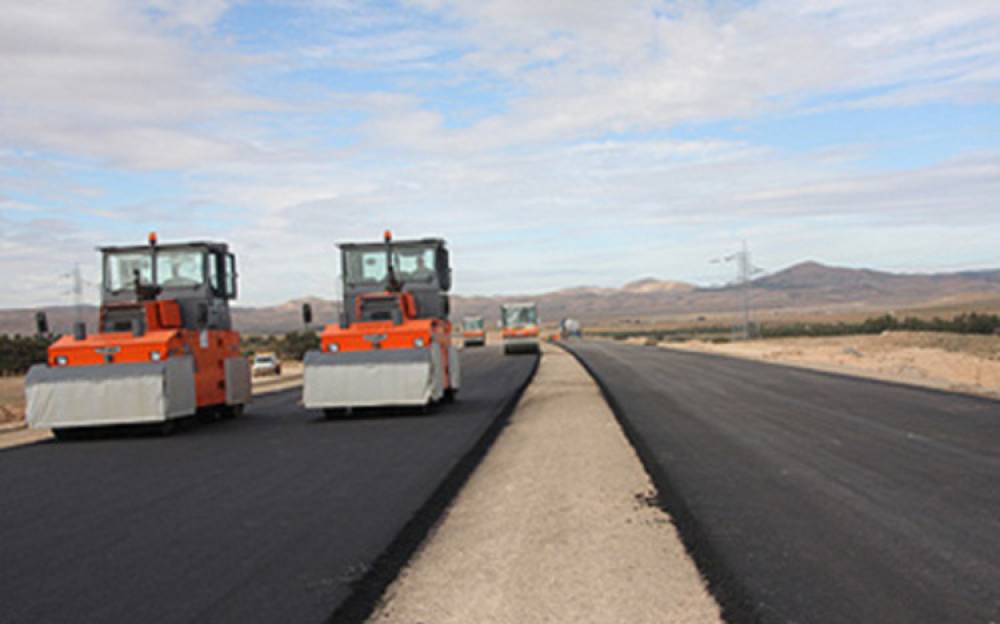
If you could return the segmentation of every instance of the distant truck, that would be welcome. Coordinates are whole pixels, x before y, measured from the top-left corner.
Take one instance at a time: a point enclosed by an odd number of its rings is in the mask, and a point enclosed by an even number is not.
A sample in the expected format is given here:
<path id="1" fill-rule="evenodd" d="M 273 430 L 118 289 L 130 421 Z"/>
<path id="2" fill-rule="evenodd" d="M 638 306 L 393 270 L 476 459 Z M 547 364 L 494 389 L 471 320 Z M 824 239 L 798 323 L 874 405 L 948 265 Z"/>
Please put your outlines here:
<path id="1" fill-rule="evenodd" d="M 465 347 L 476 346 L 484 346 L 486 342 L 485 328 L 484 319 L 480 316 L 463 317 L 462 323 L 463 331 L 463 342 Z"/>
<path id="2" fill-rule="evenodd" d="M 568 338 L 577 338 L 582 337 L 582 330 L 581 323 L 575 319 L 566 317 L 560 323 L 560 337 L 564 340 Z"/>
<path id="3" fill-rule="evenodd" d="M 504 353 L 531 352 L 536 353 L 540 351 L 539 340 L 540 328 L 537 307 L 534 302 L 502 304 L 501 309 L 501 331 Z"/>

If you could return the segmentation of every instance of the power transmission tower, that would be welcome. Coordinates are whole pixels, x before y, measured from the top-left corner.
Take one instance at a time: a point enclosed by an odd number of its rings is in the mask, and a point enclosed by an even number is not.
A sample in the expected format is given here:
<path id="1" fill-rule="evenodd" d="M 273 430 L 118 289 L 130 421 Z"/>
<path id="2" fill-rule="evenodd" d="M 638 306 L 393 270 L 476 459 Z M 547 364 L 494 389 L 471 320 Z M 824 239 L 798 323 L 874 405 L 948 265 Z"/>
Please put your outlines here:
<path id="1" fill-rule="evenodd" d="M 740 332 L 742 339 L 746 340 L 752 337 L 752 278 L 763 270 L 753 265 L 750 252 L 746 241 L 744 240 L 739 251 L 724 257 L 713 259 L 711 263 L 735 262 L 737 270 L 736 284 L 740 286 L 742 293 L 742 326 Z"/>
<path id="2" fill-rule="evenodd" d="M 73 270 L 69 273 L 62 276 L 72 280 L 72 285 L 70 289 L 66 294 L 72 294 L 76 324 L 84 323 L 83 304 L 84 286 L 97 286 L 94 283 L 84 279 L 81 272 L 79 263 L 75 263 Z"/>

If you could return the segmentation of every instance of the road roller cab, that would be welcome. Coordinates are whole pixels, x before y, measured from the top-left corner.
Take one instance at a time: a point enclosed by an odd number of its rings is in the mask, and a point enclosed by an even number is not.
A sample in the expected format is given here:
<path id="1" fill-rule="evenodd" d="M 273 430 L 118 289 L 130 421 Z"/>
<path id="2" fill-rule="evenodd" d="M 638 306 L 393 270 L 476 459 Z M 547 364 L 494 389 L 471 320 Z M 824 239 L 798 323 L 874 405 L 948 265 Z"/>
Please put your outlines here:
<path id="1" fill-rule="evenodd" d="M 307 353 L 304 364 L 303 404 L 308 408 L 325 409 L 329 414 L 361 407 L 394 406 L 418 406 L 453 397 L 460 384 L 459 358 L 451 340 L 452 326 L 448 318 L 450 302 L 447 293 L 452 283 L 449 256 L 443 239 L 429 239 L 394 241 L 387 231 L 382 243 L 341 243 L 343 303 L 340 323 L 329 325 L 321 332 L 321 350 Z"/>
<path id="2" fill-rule="evenodd" d="M 478 346 L 484 346 L 486 342 L 484 319 L 480 316 L 469 316 L 463 318 L 462 322 L 463 330 L 463 343 L 465 347 Z"/>
<path id="3" fill-rule="evenodd" d="M 240 335 L 232 329 L 228 302 L 236 296 L 236 269 L 234 256 L 223 243 L 203 242 L 159 244 L 152 233 L 146 246 L 102 247 L 102 270 L 101 303 L 97 332 L 89 336 L 83 323 L 76 324 L 72 335 L 63 336 L 50 346 L 46 364 L 32 367 L 26 379 L 27 419 L 31 427 L 52 428 L 58 434 L 80 427 L 161 422 L 168 429 L 174 420 L 202 410 L 232 415 L 239 413 L 250 398 L 249 364 L 240 354 Z"/>
<path id="4" fill-rule="evenodd" d="M 523 352 L 537 353 L 539 349 L 539 335 L 540 331 L 537 307 L 533 302 L 507 303 L 501 306 L 501 334 L 505 354 Z"/>

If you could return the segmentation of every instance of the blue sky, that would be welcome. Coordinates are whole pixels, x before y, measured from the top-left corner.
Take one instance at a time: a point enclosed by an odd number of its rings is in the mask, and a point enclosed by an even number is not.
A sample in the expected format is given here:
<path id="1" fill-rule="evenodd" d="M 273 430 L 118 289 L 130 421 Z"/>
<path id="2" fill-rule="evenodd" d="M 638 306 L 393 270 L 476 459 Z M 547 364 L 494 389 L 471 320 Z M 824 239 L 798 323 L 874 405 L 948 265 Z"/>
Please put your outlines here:
<path id="1" fill-rule="evenodd" d="M 332 296 L 337 270 L 336 241 L 372 239 L 389 227 L 400 236 L 444 235 L 451 243 L 459 294 L 529 293 L 580 285 L 615 286 L 647 275 L 712 284 L 728 280 L 731 268 L 708 262 L 749 241 L 757 264 L 772 271 L 806 259 L 842 265 L 924 272 L 1000 265 L 1000 5 L 994 1 L 873 3 L 854 0 L 727 2 L 460 0 L 399 0 L 395 2 L 174 0 L 23 3 L 0 0 L 0 258 L 2 307 L 66 302 L 65 274 L 77 262 L 92 281 L 97 277 L 96 245 L 140 241 L 153 229 L 165 240 L 216 238 L 230 241 L 240 258 L 243 304 L 269 304 L 307 295 Z"/>

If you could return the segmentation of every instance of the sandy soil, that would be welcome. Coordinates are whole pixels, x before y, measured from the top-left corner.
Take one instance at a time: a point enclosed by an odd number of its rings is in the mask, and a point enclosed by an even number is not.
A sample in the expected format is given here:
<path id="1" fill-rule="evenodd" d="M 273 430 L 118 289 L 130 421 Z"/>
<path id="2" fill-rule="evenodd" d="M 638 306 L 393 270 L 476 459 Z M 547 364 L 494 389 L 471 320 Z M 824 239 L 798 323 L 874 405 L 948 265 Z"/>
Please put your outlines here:
<path id="1" fill-rule="evenodd" d="M 680 542 L 668 515 L 649 503 L 654 488 L 594 383 L 576 361 L 561 349 L 545 345 L 541 367 L 507 427 L 429 539 L 387 593 L 371 621 L 404 623 L 641 622 L 720 622 L 719 610 Z"/>
<path id="2" fill-rule="evenodd" d="M 874 378 L 1000 398 L 1000 336 L 968 336 L 939 333 L 889 332 L 879 336 L 848 336 L 844 337 L 775 339 L 719 344 L 696 341 L 660 344 L 665 347 L 716 353 L 783 363 Z"/>
<path id="3" fill-rule="evenodd" d="M 24 415 L 24 376 L 18 376 L 16 377 L 0 377 L 0 426 L 5 424 L 23 421 Z"/>

